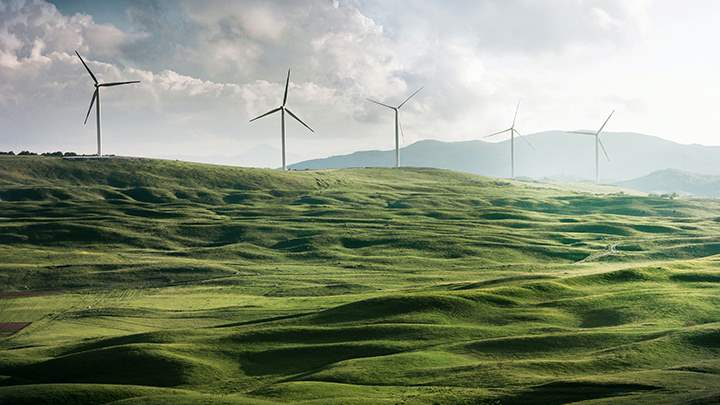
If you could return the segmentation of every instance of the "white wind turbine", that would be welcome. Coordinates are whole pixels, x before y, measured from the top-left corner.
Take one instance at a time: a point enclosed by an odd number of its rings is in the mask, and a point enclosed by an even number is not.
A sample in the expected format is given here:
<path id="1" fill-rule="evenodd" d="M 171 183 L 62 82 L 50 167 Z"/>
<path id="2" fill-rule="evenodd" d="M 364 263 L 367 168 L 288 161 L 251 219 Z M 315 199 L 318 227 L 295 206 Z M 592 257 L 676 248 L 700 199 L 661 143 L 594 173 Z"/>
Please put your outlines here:
<path id="1" fill-rule="evenodd" d="M 279 111 L 281 112 L 281 131 L 282 153 L 282 170 L 286 170 L 286 164 L 285 119 L 285 114 L 286 112 L 313 133 L 315 131 L 306 124 L 290 110 L 286 106 L 288 94 L 288 90 L 290 74 L 290 68 L 288 70 L 283 100 L 281 106 L 248 121 L 252 122 L 261 118 L 272 114 Z"/>
<path id="2" fill-rule="evenodd" d="M 485 138 L 491 137 L 509 132 L 510 134 L 511 175 L 511 179 L 515 177 L 515 150 L 514 143 L 515 135 L 522 138 L 530 147 L 534 149 L 533 145 L 515 129 L 515 126 L 520 103 L 518 100 L 516 108 L 515 114 L 510 128 L 485 136 Z"/>
<path id="3" fill-rule="evenodd" d="M 586 135 L 595 136 L 595 184 L 599 183 L 599 149 L 601 148 L 607 160 L 610 161 L 610 159 L 605 147 L 600 138 L 601 133 L 610 119 L 614 113 L 614 109 L 606 119 L 600 128 L 596 132 L 586 131 L 565 131 L 570 133 Z"/>
<path id="4" fill-rule="evenodd" d="M 94 82 L 95 91 L 94 91 L 92 99 L 84 121 L 84 125 L 86 124 L 94 103 L 96 107 L 97 142 L 97 155 L 98 157 L 102 156 L 101 137 L 100 110 L 100 87 L 109 87 L 136 83 L 140 83 L 140 81 L 111 82 L 109 83 L 99 83 L 97 79 L 86 63 L 84 61 L 77 51 L 74 51 L 91 77 Z"/>
<path id="5" fill-rule="evenodd" d="M 367 100 L 371 102 L 388 108 L 394 111 L 395 117 L 395 166 L 397 169 L 400 165 L 399 154 L 399 131 L 403 131 L 399 119 L 399 111 L 403 105 L 407 103 L 410 99 L 424 88 L 421 87 L 409 96 L 401 103 L 396 107 L 391 106 L 371 99 Z"/>

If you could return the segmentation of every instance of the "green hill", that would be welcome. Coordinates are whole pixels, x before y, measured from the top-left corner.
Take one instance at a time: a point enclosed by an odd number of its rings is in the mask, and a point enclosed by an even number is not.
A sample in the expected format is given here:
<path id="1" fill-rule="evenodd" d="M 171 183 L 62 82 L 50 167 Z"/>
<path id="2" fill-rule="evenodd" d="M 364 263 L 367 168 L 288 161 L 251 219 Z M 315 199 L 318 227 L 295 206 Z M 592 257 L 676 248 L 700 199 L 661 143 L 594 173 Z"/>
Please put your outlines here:
<path id="1" fill-rule="evenodd" d="M 53 404 L 138 403 L 418 403 L 624 403 L 706 403 L 720 400 L 720 236 L 720 204 L 713 200 L 690 200 L 581 192 L 545 184 L 507 181 L 435 169 L 356 169 L 286 172 L 137 159 L 69 160 L 33 157 L 0 157 L 0 394 L 0 403 Z"/>

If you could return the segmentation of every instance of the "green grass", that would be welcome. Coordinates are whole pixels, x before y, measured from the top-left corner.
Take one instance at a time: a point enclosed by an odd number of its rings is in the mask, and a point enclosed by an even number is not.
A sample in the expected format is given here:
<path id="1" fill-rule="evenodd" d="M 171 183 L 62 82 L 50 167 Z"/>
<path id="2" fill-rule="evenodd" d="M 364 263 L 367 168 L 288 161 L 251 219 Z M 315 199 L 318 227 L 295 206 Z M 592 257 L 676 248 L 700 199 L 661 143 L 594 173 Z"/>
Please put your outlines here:
<path id="1" fill-rule="evenodd" d="M 112 159 L 91 161 L 32 157 L 0 157 L 0 323 L 32 322 L 18 333 L 0 330 L 0 403 L 130 404 L 239 403 L 376 404 L 489 403 L 706 403 L 720 400 L 720 236 L 720 202 L 630 195 L 612 189 L 500 180 L 434 169 L 359 169 L 295 172 L 235 168 L 167 161 Z"/>

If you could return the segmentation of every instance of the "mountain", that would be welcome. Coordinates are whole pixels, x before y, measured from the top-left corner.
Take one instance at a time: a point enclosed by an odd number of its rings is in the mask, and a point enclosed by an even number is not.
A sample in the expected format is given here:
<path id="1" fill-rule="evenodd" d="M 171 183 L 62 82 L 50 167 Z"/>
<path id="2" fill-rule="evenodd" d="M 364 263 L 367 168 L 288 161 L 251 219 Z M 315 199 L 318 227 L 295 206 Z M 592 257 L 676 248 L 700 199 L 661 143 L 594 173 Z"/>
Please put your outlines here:
<path id="1" fill-rule="evenodd" d="M 646 192 L 659 194 L 672 193 L 703 197 L 720 197 L 720 176 L 698 174 L 675 169 L 666 169 L 664 170 L 656 171 L 648 175 L 638 178 L 617 183 L 620 186 Z"/>
<path id="2" fill-rule="evenodd" d="M 670 168 L 693 172 L 720 175 L 720 147 L 681 144 L 652 136 L 634 133 L 605 133 L 602 138 L 610 156 L 610 162 L 601 156 L 600 167 L 600 179 L 605 182 L 627 180 L 643 176 L 655 171 Z M 561 131 L 547 131 L 526 136 L 535 149 L 521 140 L 516 139 L 516 175 L 537 178 L 594 179 L 594 143 L 592 137 L 565 133 Z M 496 143 L 480 141 L 444 142 L 433 140 L 423 140 L 402 148 L 401 153 L 401 164 L 405 166 L 434 167 L 462 171 L 490 176 L 509 177 L 509 159 L 510 149 L 509 140 Z M 293 169 L 310 169 L 376 166 L 389 167 L 394 163 L 394 151 L 363 151 L 352 154 L 305 161 L 289 166 Z"/>

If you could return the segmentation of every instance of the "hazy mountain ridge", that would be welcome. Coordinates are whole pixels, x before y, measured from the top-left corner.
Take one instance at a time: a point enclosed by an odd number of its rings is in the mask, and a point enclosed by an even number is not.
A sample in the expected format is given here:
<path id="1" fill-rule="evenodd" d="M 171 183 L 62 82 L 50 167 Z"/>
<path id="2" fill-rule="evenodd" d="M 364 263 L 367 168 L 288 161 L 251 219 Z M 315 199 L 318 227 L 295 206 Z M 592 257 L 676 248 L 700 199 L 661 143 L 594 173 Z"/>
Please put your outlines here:
<path id="1" fill-rule="evenodd" d="M 610 133 L 603 134 L 602 139 L 610 156 L 610 162 L 601 155 L 600 168 L 601 181 L 622 181 L 644 176 L 655 171 L 672 168 L 689 172 L 720 175 L 720 147 L 693 144 L 689 145 L 681 144 L 653 136 L 634 133 Z M 516 175 L 537 178 L 561 178 L 592 179 L 594 175 L 594 143 L 592 137 L 565 133 L 561 131 L 547 131 L 526 136 L 534 148 L 516 138 Z M 434 140 L 424 140 L 401 148 L 401 164 L 407 166 L 434 167 L 468 172 L 490 176 L 507 177 L 510 171 L 510 149 L 509 140 L 493 143 L 480 140 L 457 142 L 445 142 Z M 305 161 L 290 166 L 294 169 L 308 169 L 377 166 L 388 167 L 394 163 L 394 151 L 374 150 Z"/>
<path id="2" fill-rule="evenodd" d="M 634 179 L 617 183 L 620 186 L 650 193 L 678 193 L 678 194 L 704 197 L 720 197 L 720 176 L 699 174 L 675 169 L 666 169 L 650 173 L 649 175 Z"/>

